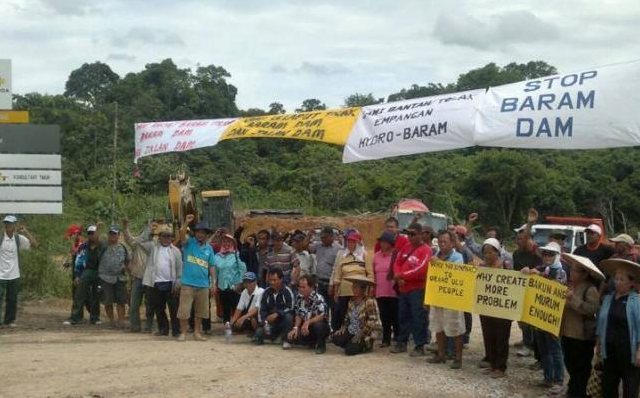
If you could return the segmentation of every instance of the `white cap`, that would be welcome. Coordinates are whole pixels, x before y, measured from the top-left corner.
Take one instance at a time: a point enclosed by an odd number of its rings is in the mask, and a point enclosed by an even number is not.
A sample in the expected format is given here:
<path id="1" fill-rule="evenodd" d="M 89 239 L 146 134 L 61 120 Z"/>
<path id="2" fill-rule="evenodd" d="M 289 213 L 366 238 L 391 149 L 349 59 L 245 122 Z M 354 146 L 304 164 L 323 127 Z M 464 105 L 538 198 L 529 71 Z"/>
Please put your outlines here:
<path id="1" fill-rule="evenodd" d="M 601 236 L 602 236 L 602 230 L 600 226 L 596 224 L 591 224 L 584 230 L 589 230 L 594 232 Z"/>
<path id="2" fill-rule="evenodd" d="M 7 215 L 3 220 L 3 222 L 8 223 L 15 223 L 17 222 L 17 218 L 15 216 L 11 215 Z"/>
<path id="3" fill-rule="evenodd" d="M 610 240 L 610 241 L 615 242 L 620 242 L 628 244 L 630 246 L 634 246 L 635 243 L 633 239 L 630 235 L 626 234 L 619 234 L 619 235 L 611 239 Z"/>
<path id="4" fill-rule="evenodd" d="M 496 251 L 500 252 L 501 251 L 501 247 L 500 243 L 497 239 L 493 238 L 488 238 L 483 242 L 482 246 L 488 245 L 496 249 Z"/>
<path id="5" fill-rule="evenodd" d="M 95 232 L 97 231 L 97 227 L 95 225 L 91 225 L 87 228 L 87 232 Z"/>
<path id="6" fill-rule="evenodd" d="M 560 245 L 555 242 L 550 242 L 545 246 L 540 248 L 541 251 L 545 251 L 554 252 L 558 254 L 561 254 L 561 249 Z"/>

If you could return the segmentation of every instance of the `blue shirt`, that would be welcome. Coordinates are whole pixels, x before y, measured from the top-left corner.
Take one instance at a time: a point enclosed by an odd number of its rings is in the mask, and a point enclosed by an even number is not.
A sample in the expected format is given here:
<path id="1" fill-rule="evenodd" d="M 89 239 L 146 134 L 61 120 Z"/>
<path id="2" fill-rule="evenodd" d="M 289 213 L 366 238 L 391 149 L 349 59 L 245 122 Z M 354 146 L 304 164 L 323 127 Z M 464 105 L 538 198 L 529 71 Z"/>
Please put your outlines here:
<path id="1" fill-rule="evenodd" d="M 210 287 L 209 270 L 214 264 L 214 250 L 208 243 L 200 244 L 195 237 L 190 237 L 184 245 L 183 255 L 184 261 L 182 277 L 182 285 L 201 288 L 206 288 Z"/>
<path id="2" fill-rule="evenodd" d="M 445 261 L 453 263 L 464 263 L 464 259 L 461 253 L 459 253 L 456 249 L 452 249 L 452 250 L 444 261 Z M 439 255 L 439 251 L 436 255 L 437 256 Z"/>
<path id="3" fill-rule="evenodd" d="M 227 290 L 231 289 L 237 284 L 242 283 L 242 279 L 246 271 L 246 264 L 241 260 L 236 252 L 224 254 L 218 253 L 214 256 L 215 269 L 216 267 L 217 285 L 220 290 Z"/>

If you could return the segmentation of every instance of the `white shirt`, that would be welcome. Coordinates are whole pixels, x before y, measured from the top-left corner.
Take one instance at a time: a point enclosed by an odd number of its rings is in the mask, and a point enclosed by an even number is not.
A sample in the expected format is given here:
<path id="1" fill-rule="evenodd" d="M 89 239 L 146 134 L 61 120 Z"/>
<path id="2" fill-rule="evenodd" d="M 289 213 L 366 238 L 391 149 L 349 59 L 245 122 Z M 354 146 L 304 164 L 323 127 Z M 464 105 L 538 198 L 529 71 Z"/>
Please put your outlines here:
<path id="1" fill-rule="evenodd" d="M 250 295 L 247 289 L 244 289 L 241 295 L 237 306 L 237 310 L 241 311 L 241 312 L 249 310 L 249 304 L 251 301 L 251 308 L 257 308 L 259 311 L 264 289 L 257 286 L 256 287 L 252 295 Z M 251 296 L 253 296 L 253 300 L 251 300 Z"/>
<path id="2" fill-rule="evenodd" d="M 161 282 L 172 282 L 172 271 L 171 267 L 172 261 L 172 254 L 170 246 L 165 247 L 161 246 L 158 250 L 157 257 L 157 268 L 154 283 Z"/>
<path id="3" fill-rule="evenodd" d="M 12 238 L 9 238 L 4 231 L 4 235 L 0 249 L 0 280 L 12 280 L 20 277 L 18 256 L 16 248 L 16 237 L 20 238 L 20 250 L 28 250 L 30 247 L 30 242 L 26 237 L 14 233 Z"/>

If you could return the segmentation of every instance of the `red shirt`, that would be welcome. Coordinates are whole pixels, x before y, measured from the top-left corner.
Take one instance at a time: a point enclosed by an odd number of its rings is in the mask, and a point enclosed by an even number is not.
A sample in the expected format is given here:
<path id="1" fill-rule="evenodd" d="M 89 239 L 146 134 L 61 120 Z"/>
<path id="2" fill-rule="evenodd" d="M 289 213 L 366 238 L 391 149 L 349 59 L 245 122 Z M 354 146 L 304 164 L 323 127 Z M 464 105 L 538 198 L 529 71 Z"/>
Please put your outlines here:
<path id="1" fill-rule="evenodd" d="M 395 244 L 394 245 L 394 249 L 399 252 L 405 245 L 409 243 L 409 239 L 406 236 L 402 235 L 398 235 L 396 238 Z M 380 244 L 377 240 L 374 247 L 374 253 L 377 252 L 381 250 Z"/>
<path id="2" fill-rule="evenodd" d="M 394 266 L 394 274 L 398 276 L 406 282 L 402 285 L 399 285 L 399 292 L 406 293 L 416 290 L 424 290 L 425 288 L 428 265 L 432 254 L 431 248 L 427 245 L 423 244 L 416 248 L 411 244 L 407 244 L 398 253 Z"/>

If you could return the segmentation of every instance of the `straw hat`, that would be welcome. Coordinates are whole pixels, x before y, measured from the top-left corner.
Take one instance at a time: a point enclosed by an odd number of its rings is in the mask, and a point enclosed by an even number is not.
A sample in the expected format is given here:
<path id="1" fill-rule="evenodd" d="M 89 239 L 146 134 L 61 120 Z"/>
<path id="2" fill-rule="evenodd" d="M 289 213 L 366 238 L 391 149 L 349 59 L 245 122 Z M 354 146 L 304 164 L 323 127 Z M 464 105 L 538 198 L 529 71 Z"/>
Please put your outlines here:
<path id="1" fill-rule="evenodd" d="M 363 275 L 355 275 L 353 276 L 345 277 L 344 279 L 349 282 L 361 282 L 365 283 L 369 285 L 375 285 L 375 281 L 374 280 Z"/>
<path id="2" fill-rule="evenodd" d="M 599 265 L 606 274 L 613 276 L 617 270 L 623 270 L 627 272 L 633 276 L 634 281 L 640 281 L 640 264 L 629 260 L 614 258 L 601 261 Z"/>
<path id="3" fill-rule="evenodd" d="M 580 266 L 587 270 L 592 277 L 598 280 L 602 280 L 606 279 L 604 274 L 597 268 L 589 258 L 577 255 L 566 253 L 562 254 L 562 258 L 571 264 Z"/>

